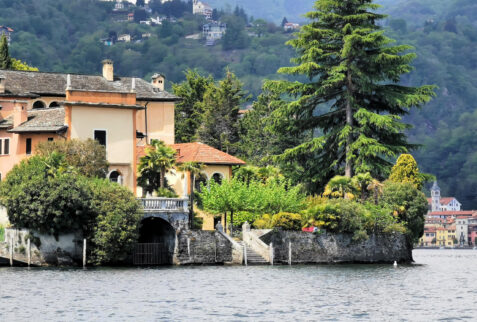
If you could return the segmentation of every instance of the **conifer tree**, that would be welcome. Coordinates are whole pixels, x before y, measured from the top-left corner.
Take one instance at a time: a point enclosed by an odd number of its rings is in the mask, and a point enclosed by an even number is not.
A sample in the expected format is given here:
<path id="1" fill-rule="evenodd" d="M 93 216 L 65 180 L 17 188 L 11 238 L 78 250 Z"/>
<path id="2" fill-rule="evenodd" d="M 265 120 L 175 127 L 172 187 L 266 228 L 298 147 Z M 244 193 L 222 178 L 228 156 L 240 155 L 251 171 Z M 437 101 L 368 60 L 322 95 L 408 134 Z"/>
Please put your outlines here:
<path id="1" fill-rule="evenodd" d="M 10 58 L 9 52 L 8 43 L 7 39 L 5 35 L 2 35 L 0 42 L 0 69 L 11 69 L 12 65 L 11 56 Z"/>
<path id="2" fill-rule="evenodd" d="M 234 153 L 236 149 L 236 144 L 239 139 L 239 124 L 238 120 L 240 105 L 244 102 L 246 95 L 242 88 L 242 84 L 231 71 L 227 71 L 226 76 L 218 85 L 209 87 L 204 96 L 203 107 L 205 112 L 202 124 L 198 131 L 200 141 L 211 146 L 228 153 Z"/>
<path id="3" fill-rule="evenodd" d="M 421 189 L 424 181 L 423 175 L 419 171 L 417 163 L 412 155 L 407 154 L 400 155 L 392 169 L 389 178 L 390 181 L 398 183 L 409 183 L 413 185 L 416 189 Z"/>
<path id="4" fill-rule="evenodd" d="M 375 13 L 380 6 L 369 0 L 316 0 L 313 10 L 305 15 L 311 22 L 303 27 L 296 38 L 288 42 L 298 52 L 298 57 L 293 59 L 295 66 L 280 68 L 279 73 L 307 76 L 308 82 L 271 81 L 266 84 L 266 88 L 277 90 L 291 97 L 287 104 L 273 113 L 295 117 L 286 130 L 308 134 L 308 140 L 281 155 L 279 159 L 293 161 L 301 159 L 308 163 L 299 175 L 305 176 L 312 191 L 335 175 L 342 174 L 351 177 L 354 172 L 361 173 L 370 172 L 373 177 L 383 179 L 387 176 L 392 165 L 388 160 L 416 146 L 408 143 L 403 131 L 411 127 L 401 121 L 401 116 L 406 115 L 412 107 L 420 107 L 431 99 L 434 94 L 434 86 L 408 87 L 400 85 L 401 75 L 412 71 L 410 64 L 416 56 L 408 45 L 393 45 L 393 40 L 387 37 L 377 22 L 387 16 Z"/>
<path id="5" fill-rule="evenodd" d="M 202 76 L 195 70 L 188 70 L 186 73 L 186 80 L 180 84 L 173 84 L 173 93 L 183 100 L 175 107 L 175 136 L 177 143 L 186 143 L 195 141 L 197 138 L 197 132 L 202 120 L 204 111 L 202 102 L 204 98 L 205 93 L 210 86 L 214 86 L 214 79 L 210 76 L 206 77 Z"/>

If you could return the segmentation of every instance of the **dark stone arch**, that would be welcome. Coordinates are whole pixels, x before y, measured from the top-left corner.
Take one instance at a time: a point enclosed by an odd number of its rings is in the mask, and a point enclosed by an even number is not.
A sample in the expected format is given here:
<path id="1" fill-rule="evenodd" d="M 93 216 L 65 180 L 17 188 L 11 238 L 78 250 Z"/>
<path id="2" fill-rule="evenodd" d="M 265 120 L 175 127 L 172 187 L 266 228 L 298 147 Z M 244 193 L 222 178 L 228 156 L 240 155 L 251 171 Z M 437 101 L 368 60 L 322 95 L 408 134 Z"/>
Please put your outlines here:
<path id="1" fill-rule="evenodd" d="M 147 250 L 149 258 L 147 259 L 138 264 L 158 265 L 168 265 L 173 264 L 173 257 L 176 244 L 176 233 L 171 224 L 163 219 L 155 217 L 144 218 L 141 224 L 138 247 L 142 247 L 142 254 L 147 253 L 143 250 Z M 135 255 L 136 257 L 138 252 L 137 251 Z M 135 260 L 136 264 L 139 263 Z"/>
<path id="2" fill-rule="evenodd" d="M 50 103 L 49 107 L 51 108 L 55 108 L 60 107 L 60 104 L 58 102 L 54 101 Z"/>
<path id="3" fill-rule="evenodd" d="M 43 101 L 39 100 L 38 100 L 33 103 L 33 109 L 41 109 L 46 108 L 46 105 Z"/>

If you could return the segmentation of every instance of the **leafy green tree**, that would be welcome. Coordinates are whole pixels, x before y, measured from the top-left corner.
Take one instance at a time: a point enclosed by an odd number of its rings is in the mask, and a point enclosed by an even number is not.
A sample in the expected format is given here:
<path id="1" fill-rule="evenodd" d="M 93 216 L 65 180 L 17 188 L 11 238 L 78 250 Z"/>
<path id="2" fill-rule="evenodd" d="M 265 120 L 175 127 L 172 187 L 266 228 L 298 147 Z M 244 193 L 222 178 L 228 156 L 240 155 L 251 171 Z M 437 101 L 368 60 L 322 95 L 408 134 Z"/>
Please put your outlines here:
<path id="1" fill-rule="evenodd" d="M 407 154 L 400 155 L 392 169 L 389 178 L 390 181 L 400 183 L 410 183 L 416 188 L 420 190 L 422 189 L 424 179 L 419 170 L 417 163 L 411 154 Z"/>
<path id="2" fill-rule="evenodd" d="M 375 178 L 385 178 L 389 172 L 391 165 L 388 159 L 398 154 L 406 152 L 415 146 L 408 143 L 403 131 L 411 127 L 401 121 L 401 116 L 407 114 L 410 107 L 421 106 L 429 101 L 434 94 L 432 86 L 410 87 L 398 85 L 402 75 L 412 71 L 410 64 L 416 55 L 412 53 L 403 53 L 413 48 L 405 45 L 391 46 L 392 40 L 385 36 L 377 22 L 386 16 L 374 12 L 380 7 L 369 0 L 317 0 L 314 6 L 315 10 L 305 15 L 311 22 L 302 28 L 297 38 L 287 42 L 297 50 L 299 56 L 293 60 L 296 66 L 280 68 L 279 73 L 294 75 L 302 75 L 308 77 L 309 82 L 271 81 L 265 87 L 277 90 L 296 98 L 283 108 L 275 111 L 276 115 L 296 115 L 295 120 L 287 127 L 301 133 L 318 134 L 309 137 L 303 143 L 281 155 L 281 159 L 291 161 L 311 154 L 315 169 L 320 169 L 312 176 L 305 179 L 318 183 L 331 176 L 343 173 L 350 178 L 354 172 L 370 172 Z"/>
<path id="3" fill-rule="evenodd" d="M 7 37 L 3 34 L 0 40 L 0 69 L 10 69 L 12 65 L 11 58 L 9 52 Z"/>
<path id="4" fill-rule="evenodd" d="M 228 16 L 224 21 L 227 25 L 227 29 L 222 39 L 222 46 L 224 50 L 243 49 L 247 47 L 249 43 L 249 38 L 245 31 L 245 22 L 241 18 L 234 16 Z"/>
<path id="5" fill-rule="evenodd" d="M 267 22 L 263 19 L 257 19 L 252 22 L 254 32 L 256 33 L 258 37 L 262 37 L 263 35 L 267 30 Z"/>
<path id="6" fill-rule="evenodd" d="M 88 181 L 87 185 L 92 195 L 90 207 L 94 217 L 94 224 L 88 228 L 90 234 L 86 237 L 90 242 L 90 255 L 88 256 L 90 263 L 97 265 L 125 263 L 139 237 L 139 228 L 143 215 L 141 208 L 134 195 L 127 188 L 111 182 L 106 179 L 95 179 Z"/>
<path id="7" fill-rule="evenodd" d="M 162 189 L 166 188 L 165 174 L 174 167 L 176 160 L 176 151 L 172 148 L 168 146 L 162 141 L 152 139 L 150 144 L 146 149 L 146 155 L 140 158 L 138 168 L 139 174 L 138 181 L 138 185 L 142 187 L 147 192 L 152 193 L 160 188 Z"/>
<path id="8" fill-rule="evenodd" d="M 10 67 L 14 70 L 25 71 L 39 71 L 39 69 L 35 67 L 32 67 L 25 63 L 20 60 L 18 60 L 14 58 L 12 58 L 11 60 L 12 66 Z"/>
<path id="9" fill-rule="evenodd" d="M 385 181 L 383 189 L 383 194 L 379 203 L 388 207 L 394 211 L 395 216 L 397 216 L 400 222 L 404 224 L 408 230 L 410 239 L 415 243 L 421 238 L 424 232 L 425 216 L 428 210 L 428 203 L 424 194 L 411 183 L 407 182 L 401 183 L 397 183 L 390 181 Z"/>
<path id="10" fill-rule="evenodd" d="M 203 122 L 198 132 L 200 141 L 228 153 L 232 153 L 236 150 L 235 146 L 239 139 L 239 132 L 238 113 L 240 108 L 240 104 L 244 102 L 246 95 L 242 88 L 242 84 L 232 72 L 227 71 L 226 76 L 217 86 L 209 87 L 204 94 L 203 108 L 205 112 L 203 118 Z"/>
<path id="11" fill-rule="evenodd" d="M 209 87 L 214 86 L 214 82 L 213 77 L 209 75 L 208 77 L 201 76 L 197 70 L 188 70 L 186 73 L 186 80 L 179 84 L 173 84 L 173 90 L 174 94 L 183 100 L 175 106 L 175 138 L 178 143 L 186 143 L 195 141 L 197 138 L 197 132 L 202 120 L 204 111 L 202 103 L 206 92 Z"/>
<path id="12" fill-rule="evenodd" d="M 21 162 L 14 167 L 0 184 L 0 202 L 7 210 L 10 223 L 15 227 L 30 229 L 42 233 L 57 236 L 61 233 L 81 231 L 93 220 L 90 210 L 89 200 L 91 196 L 88 190 L 84 188 L 84 184 L 72 170 L 59 166 L 64 164 L 64 156 L 57 154 L 46 158 L 38 156 L 34 156 Z"/>
<path id="13" fill-rule="evenodd" d="M 105 147 L 100 144 L 95 140 L 90 139 L 82 141 L 77 139 L 71 140 L 60 140 L 48 142 L 43 142 L 39 143 L 35 150 L 35 154 L 48 158 L 50 156 L 54 153 L 59 153 L 63 155 L 67 164 L 77 169 L 80 174 L 92 178 L 96 177 L 101 178 L 105 178 L 108 172 L 109 165 L 106 158 L 106 152 Z"/>

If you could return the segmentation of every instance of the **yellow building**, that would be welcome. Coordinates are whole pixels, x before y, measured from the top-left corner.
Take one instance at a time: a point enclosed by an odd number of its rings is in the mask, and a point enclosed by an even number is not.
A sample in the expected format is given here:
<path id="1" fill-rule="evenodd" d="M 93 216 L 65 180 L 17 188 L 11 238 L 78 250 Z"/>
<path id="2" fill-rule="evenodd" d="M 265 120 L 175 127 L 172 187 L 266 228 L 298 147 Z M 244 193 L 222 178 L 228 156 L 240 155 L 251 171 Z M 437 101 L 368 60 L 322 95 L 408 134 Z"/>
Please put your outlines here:
<path id="1" fill-rule="evenodd" d="M 455 245 L 456 237 L 456 232 L 455 226 L 452 226 L 448 228 L 440 227 L 436 229 L 436 244 L 439 246 L 443 246 L 452 247 Z"/>

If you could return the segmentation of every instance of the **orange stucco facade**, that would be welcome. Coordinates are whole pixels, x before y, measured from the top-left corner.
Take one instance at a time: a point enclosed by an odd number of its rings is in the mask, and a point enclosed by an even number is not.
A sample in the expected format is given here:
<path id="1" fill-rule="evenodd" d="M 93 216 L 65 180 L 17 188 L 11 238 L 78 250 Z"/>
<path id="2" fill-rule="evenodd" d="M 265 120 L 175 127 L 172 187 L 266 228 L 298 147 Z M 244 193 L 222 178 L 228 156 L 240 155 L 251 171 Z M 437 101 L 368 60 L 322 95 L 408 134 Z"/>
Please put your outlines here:
<path id="1" fill-rule="evenodd" d="M 64 96 L 48 95 L 31 98 L 8 97 L 4 96 L 0 98 L 0 121 L 8 119 L 13 120 L 10 128 L 0 127 L 0 140 L 9 139 L 9 149 L 8 154 L 0 154 L 0 176 L 2 180 L 15 164 L 35 153 L 35 148 L 38 144 L 49 140 L 88 139 L 94 138 L 95 131 L 102 131 L 106 133 L 106 152 L 108 161 L 110 165 L 110 173 L 117 171 L 121 176 L 121 183 L 130 188 L 133 192 L 137 192 L 137 157 L 138 146 L 143 146 L 147 144 L 146 138 L 137 138 L 137 132 L 147 135 L 147 139 L 160 139 L 169 144 L 174 144 L 174 101 L 137 101 L 134 89 L 127 91 L 117 91 L 82 90 L 65 88 Z M 66 130 L 60 133 L 51 132 L 47 133 L 15 133 L 13 129 L 29 120 L 28 114 L 37 108 L 50 109 L 50 103 L 52 108 L 59 108 L 64 110 L 64 125 Z M 31 153 L 27 154 L 26 140 L 31 138 Z"/>

